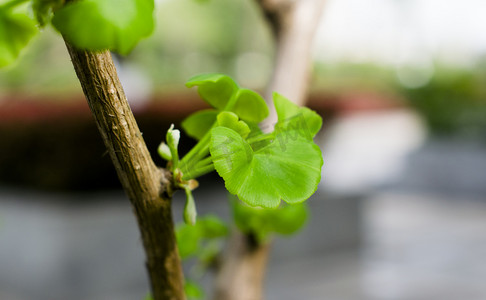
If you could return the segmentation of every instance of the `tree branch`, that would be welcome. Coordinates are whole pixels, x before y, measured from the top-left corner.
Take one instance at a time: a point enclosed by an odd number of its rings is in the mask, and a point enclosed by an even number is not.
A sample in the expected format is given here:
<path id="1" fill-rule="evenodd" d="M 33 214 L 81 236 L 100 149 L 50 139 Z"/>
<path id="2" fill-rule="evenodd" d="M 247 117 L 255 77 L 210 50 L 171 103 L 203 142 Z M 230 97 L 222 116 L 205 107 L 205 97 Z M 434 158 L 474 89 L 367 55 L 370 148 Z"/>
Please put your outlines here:
<path id="1" fill-rule="evenodd" d="M 235 229 L 229 242 L 229 246 L 223 258 L 222 265 L 215 282 L 215 295 L 214 300 L 263 300 L 262 292 L 266 266 L 270 249 L 270 243 L 262 244 L 258 244 L 251 235 L 246 235 Z"/>
<path id="2" fill-rule="evenodd" d="M 276 115 L 273 108 L 272 95 L 273 92 L 278 92 L 299 105 L 304 105 L 309 82 L 309 76 L 311 68 L 311 52 L 314 38 L 324 5 L 325 0 L 257 0 L 272 30 L 275 34 L 276 45 L 276 56 L 275 65 L 270 83 L 266 90 L 265 96 L 271 112 L 269 120 L 272 124 L 276 122 Z"/>
<path id="3" fill-rule="evenodd" d="M 149 153 L 128 103 L 115 69 L 111 56 L 108 51 L 98 52 L 77 50 L 67 42 L 66 43 L 71 59 L 87 100 L 105 144 L 116 169 L 119 179 L 131 202 L 138 221 L 147 258 L 147 267 L 150 278 L 153 296 L 155 300 L 180 300 L 185 299 L 183 288 L 183 275 L 176 243 L 171 208 L 171 196 L 170 173 L 156 167 Z"/>

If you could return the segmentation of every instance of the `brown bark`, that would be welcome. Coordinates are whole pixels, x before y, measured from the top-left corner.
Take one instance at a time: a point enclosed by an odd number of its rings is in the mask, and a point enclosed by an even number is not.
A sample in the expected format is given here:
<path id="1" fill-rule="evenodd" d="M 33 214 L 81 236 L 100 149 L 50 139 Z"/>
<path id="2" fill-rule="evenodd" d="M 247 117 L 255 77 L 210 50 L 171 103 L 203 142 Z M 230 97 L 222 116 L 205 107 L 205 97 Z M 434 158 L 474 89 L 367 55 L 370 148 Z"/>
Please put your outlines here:
<path id="1" fill-rule="evenodd" d="M 222 261 L 223 267 L 218 274 L 215 284 L 215 300 L 263 300 L 262 294 L 265 272 L 268 256 L 270 249 L 270 244 L 257 244 L 253 238 L 238 231 L 234 231 L 229 242 L 229 246 Z"/>
<path id="2" fill-rule="evenodd" d="M 315 34 L 322 12 L 324 4 L 324 0 L 257 0 L 261 7 L 275 35 L 276 47 L 275 65 L 270 83 L 267 87 L 265 97 L 270 107 L 273 107 L 272 96 L 272 92 L 277 92 L 299 105 L 304 105 L 309 83 L 309 76 L 311 68 L 311 51 Z M 276 116 L 273 108 L 271 108 L 270 123 L 276 123 Z"/>
<path id="3" fill-rule="evenodd" d="M 130 200 L 137 218 L 147 258 L 147 267 L 151 283 L 153 298 L 157 300 L 180 300 L 185 299 L 183 288 L 183 276 L 174 233 L 171 205 L 171 187 L 170 173 L 156 167 L 150 155 L 126 98 L 115 69 L 111 56 L 108 51 L 97 52 L 78 50 L 66 43 L 74 67 L 100 132 L 114 164 L 120 181 Z"/>

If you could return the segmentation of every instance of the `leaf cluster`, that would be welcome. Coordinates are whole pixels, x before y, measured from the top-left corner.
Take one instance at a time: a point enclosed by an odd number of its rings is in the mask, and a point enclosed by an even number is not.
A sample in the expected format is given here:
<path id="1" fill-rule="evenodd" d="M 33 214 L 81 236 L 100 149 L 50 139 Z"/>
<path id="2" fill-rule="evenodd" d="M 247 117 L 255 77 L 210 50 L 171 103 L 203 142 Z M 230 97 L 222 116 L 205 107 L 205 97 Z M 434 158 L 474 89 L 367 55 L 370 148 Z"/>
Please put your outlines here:
<path id="1" fill-rule="evenodd" d="M 187 84 L 188 87 L 197 86 L 199 95 L 214 109 L 200 111 L 188 117 L 182 124 L 183 129 L 191 136 L 200 141 L 181 161 L 181 170 L 185 179 L 194 178 L 214 168 L 224 180 L 227 190 L 249 205 L 267 208 L 277 208 L 282 200 L 290 204 L 301 203 L 314 193 L 320 180 L 322 157 L 319 147 L 313 142 L 313 138 L 319 130 L 323 122 L 318 114 L 307 108 L 297 106 L 276 92 L 273 101 L 279 118 L 272 133 L 263 133 L 257 125 L 268 115 L 268 109 L 262 97 L 252 91 L 241 88 L 229 77 L 221 74 L 204 74 L 191 78 Z"/>
<path id="2" fill-rule="evenodd" d="M 224 179 L 227 190 L 242 201 L 235 199 L 233 203 L 233 214 L 236 225 L 244 232 L 255 235 L 260 242 L 264 242 L 271 233 L 288 235 L 297 231 L 304 225 L 308 215 L 306 206 L 302 203 L 314 193 L 320 180 L 322 163 L 322 157 L 319 147 L 312 141 L 322 125 L 322 120 L 318 114 L 307 108 L 297 106 L 276 92 L 273 100 L 277 112 L 278 120 L 273 131 L 264 134 L 258 125 L 268 114 L 268 109 L 262 97 L 255 92 L 239 87 L 230 77 L 220 74 L 203 74 L 191 78 L 187 83 L 188 88 L 197 86 L 199 95 L 213 108 L 194 113 L 183 121 L 182 126 L 186 133 L 199 141 L 179 162 L 175 149 L 169 143 L 169 133 L 173 131 L 172 126 L 167 135 L 168 146 L 163 142 L 159 148 L 160 155 L 169 161 L 168 167 L 174 172 L 175 184 L 183 187 L 198 177 L 214 170 Z M 188 220 L 185 215 L 195 215 L 195 203 L 189 189 L 185 188 L 187 197 L 186 208 L 184 212 L 186 223 L 194 225 L 194 219 Z M 183 246 L 183 249 L 196 249 L 197 239 L 192 243 Z M 286 201 L 285 205 L 281 206 L 281 200 Z"/>

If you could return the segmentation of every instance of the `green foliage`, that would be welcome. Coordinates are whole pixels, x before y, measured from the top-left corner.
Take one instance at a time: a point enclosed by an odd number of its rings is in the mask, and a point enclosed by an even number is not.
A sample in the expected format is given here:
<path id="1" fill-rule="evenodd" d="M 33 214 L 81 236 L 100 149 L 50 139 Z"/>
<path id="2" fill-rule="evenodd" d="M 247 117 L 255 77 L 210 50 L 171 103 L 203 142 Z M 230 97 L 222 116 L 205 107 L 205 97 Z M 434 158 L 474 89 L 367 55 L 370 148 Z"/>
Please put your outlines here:
<path id="1" fill-rule="evenodd" d="M 255 92 L 240 88 L 229 76 L 218 74 L 203 74 L 191 78 L 187 84 L 189 88 L 197 85 L 200 96 L 216 109 L 196 113 L 188 117 L 182 125 L 188 134 L 199 139 L 198 144 L 181 160 L 180 167 L 183 180 L 194 179 L 215 169 L 224 180 L 227 190 L 238 197 L 248 205 L 269 208 L 278 208 L 282 199 L 291 204 L 303 202 L 314 193 L 320 180 L 323 161 L 320 149 L 312 140 L 322 125 L 322 120 L 318 114 L 307 108 L 298 106 L 279 94 L 274 94 L 274 104 L 279 118 L 273 133 L 263 134 L 256 124 L 268 115 L 268 109 L 263 99 Z"/>
<path id="2" fill-rule="evenodd" d="M 288 203 L 299 203 L 304 201 L 314 193 L 320 180 L 322 163 L 322 156 L 319 147 L 313 143 L 312 139 L 320 128 L 321 124 L 320 117 L 315 113 L 306 108 L 299 108 L 282 96 L 275 94 L 274 101 L 279 119 L 274 132 L 265 136 L 264 145 L 256 149 L 252 149 L 251 140 L 246 140 L 237 132 L 230 128 L 219 126 L 211 130 L 211 137 L 210 150 L 214 165 L 216 170 L 225 181 L 225 185 L 229 192 L 236 195 L 248 205 L 269 208 L 279 207 L 281 198 Z"/>
<path id="3" fill-rule="evenodd" d="M 228 76 L 221 74 L 212 74 L 205 74 L 197 75 L 191 78 L 187 81 L 186 86 L 189 87 L 198 86 L 198 92 L 202 99 L 215 108 L 219 110 L 224 110 L 229 100 L 238 88 L 235 82 Z"/>
<path id="4" fill-rule="evenodd" d="M 201 286 L 197 282 L 190 280 L 186 280 L 184 287 L 184 290 L 186 295 L 188 299 L 200 299 L 204 298 L 205 293 Z"/>
<path id="5" fill-rule="evenodd" d="M 229 231 L 227 226 L 225 223 L 215 216 L 206 216 L 199 219 L 195 225 L 193 226 L 186 224 L 180 224 L 176 229 L 176 236 L 180 255 L 183 260 L 193 257 L 204 258 L 205 261 L 208 260 L 207 255 L 208 252 L 215 252 L 212 250 L 214 242 L 220 240 L 228 235 Z"/>
<path id="6" fill-rule="evenodd" d="M 14 1 L 8 2 L 0 6 L 0 67 L 4 67 L 14 62 L 31 39 L 38 31 L 33 20 L 28 17 L 26 13 L 15 12 L 15 7 L 23 1 Z"/>
<path id="7" fill-rule="evenodd" d="M 193 195 L 191 190 L 188 186 L 184 188 L 186 195 L 186 203 L 184 209 L 184 215 L 183 213 L 185 223 L 187 224 L 194 225 L 196 224 L 196 219 L 197 213 Z"/>
<path id="8" fill-rule="evenodd" d="M 218 114 L 218 111 L 211 109 L 202 110 L 195 113 L 186 118 L 181 124 L 183 129 L 185 130 L 186 134 L 198 140 L 202 139 L 206 133 L 210 130 L 214 123 Z"/>
<path id="9" fill-rule="evenodd" d="M 412 106 L 422 115 L 428 126 L 432 134 L 441 135 L 462 135 L 467 137 L 482 138 L 485 136 L 486 128 L 486 89 L 484 83 L 485 76 L 484 71 L 458 70 L 446 69 L 442 67 L 437 71 L 428 84 L 418 88 L 402 90 Z"/>
<path id="10" fill-rule="evenodd" d="M 308 209 L 305 203 L 281 206 L 277 209 L 266 209 L 249 207 L 236 199 L 232 200 L 233 216 L 235 223 L 240 230 L 247 234 L 253 234 L 257 239 L 261 243 L 266 241 L 269 235 L 275 233 L 283 235 L 292 235 L 302 228 L 305 224 L 308 217 Z"/>
<path id="11" fill-rule="evenodd" d="M 248 125 L 243 121 L 239 120 L 237 115 L 231 112 L 221 112 L 217 117 L 217 126 L 222 127 L 226 127 L 235 131 L 243 138 L 246 138 L 249 134 L 251 130 L 250 129 Z"/>
<path id="12" fill-rule="evenodd" d="M 187 87 L 197 86 L 199 95 L 209 104 L 215 108 L 212 110 L 206 110 L 193 114 L 183 121 L 182 126 L 188 135 L 197 139 L 202 139 L 207 132 L 212 128 L 216 120 L 219 111 L 229 111 L 234 113 L 240 118 L 251 123 L 257 123 L 263 121 L 268 115 L 268 109 L 263 98 L 259 95 L 251 90 L 241 88 L 228 76 L 220 74 L 203 74 L 192 77 L 186 84 Z"/>
<path id="13" fill-rule="evenodd" d="M 41 27 L 45 26 L 46 25 L 51 21 L 53 14 L 54 11 L 62 6 L 63 2 L 62 0 L 33 0 L 32 3 L 32 8 L 37 21 Z"/>
<path id="14" fill-rule="evenodd" d="M 69 41 L 79 48 L 94 50 L 99 50 L 108 49 L 116 51 L 122 54 L 128 54 L 141 38 L 146 37 L 152 33 L 154 26 L 153 12 L 154 8 L 154 4 L 153 0 L 83 0 L 73 2 L 68 4 L 56 11 L 52 23 L 65 37 Z"/>
<path id="15" fill-rule="evenodd" d="M 189 299 L 200 299 L 204 297 L 204 292 L 201 286 L 195 280 L 200 278 L 207 269 L 213 264 L 216 259 L 217 255 L 221 252 L 223 239 L 228 236 L 229 230 L 226 224 L 221 220 L 215 216 L 210 215 L 198 219 L 197 223 L 193 226 L 186 224 L 179 224 L 176 229 L 176 237 L 180 256 L 184 260 L 194 259 L 196 263 L 190 270 L 189 274 L 186 274 L 186 283 L 184 288 L 186 295 Z"/>

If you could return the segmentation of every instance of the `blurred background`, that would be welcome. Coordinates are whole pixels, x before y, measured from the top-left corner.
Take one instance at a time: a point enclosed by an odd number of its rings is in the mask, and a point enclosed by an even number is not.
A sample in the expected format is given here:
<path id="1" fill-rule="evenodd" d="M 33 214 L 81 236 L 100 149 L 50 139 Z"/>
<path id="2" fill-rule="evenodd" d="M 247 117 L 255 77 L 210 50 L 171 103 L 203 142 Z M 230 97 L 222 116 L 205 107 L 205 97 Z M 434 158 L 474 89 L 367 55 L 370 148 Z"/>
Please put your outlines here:
<path id="1" fill-rule="evenodd" d="M 486 299 L 486 234 L 486 34 L 486 3 L 481 0 L 327 0 L 313 46 L 312 67 L 307 105 L 322 115 L 325 124 L 318 137 L 324 157 L 322 182 L 316 194 L 309 200 L 311 219 L 299 235 L 288 239 L 277 239 L 273 247 L 266 283 L 266 299 L 419 300 Z M 142 299 L 149 289 L 144 267 L 144 255 L 136 223 L 83 96 L 62 40 L 52 28 L 47 28 L 31 44 L 16 64 L 0 71 L 0 300 L 97 299 Z M 204 72 L 223 72 L 233 77 L 242 86 L 263 91 L 272 74 L 275 46 L 267 23 L 252 0 L 167 0 L 158 2 L 156 32 L 144 40 L 127 57 L 115 56 L 120 77 L 148 146 L 159 166 L 165 164 L 155 153 L 170 123 L 179 124 L 185 116 L 206 106 L 194 90 L 185 89 L 184 83 L 190 76 Z M 199 214 L 213 212 L 230 221 L 227 199 L 222 183 L 214 176 L 206 176 L 195 194 Z M 176 195 L 174 214 L 177 221 L 181 220 L 183 201 L 182 195 Z M 194 144 L 188 137 L 182 137 L 183 152 Z"/>

